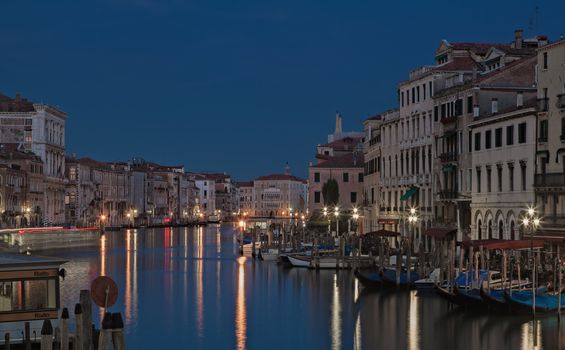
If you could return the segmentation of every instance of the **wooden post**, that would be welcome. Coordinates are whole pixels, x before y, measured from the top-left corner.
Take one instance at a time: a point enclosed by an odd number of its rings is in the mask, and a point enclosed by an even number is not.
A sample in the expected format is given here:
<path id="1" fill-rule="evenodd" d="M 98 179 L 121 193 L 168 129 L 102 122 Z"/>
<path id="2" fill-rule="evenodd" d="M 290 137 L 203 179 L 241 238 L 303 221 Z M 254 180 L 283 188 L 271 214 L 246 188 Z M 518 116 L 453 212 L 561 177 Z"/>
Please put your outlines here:
<path id="1" fill-rule="evenodd" d="M 112 329 L 111 331 L 112 323 L 112 318 L 110 313 L 109 312 L 105 312 L 102 322 L 102 326 L 100 331 L 98 345 L 98 350 L 108 350 L 109 348 L 109 342 L 111 337 Z"/>
<path id="2" fill-rule="evenodd" d="M 507 254 L 506 250 L 503 250 L 502 253 L 502 260 L 503 258 L 502 264 L 503 276 L 502 285 L 502 289 L 505 290 L 506 281 L 508 280 L 508 276 L 507 259 Z M 510 279 L 510 283 L 511 285 L 511 281 Z"/>
<path id="3" fill-rule="evenodd" d="M 82 304 L 78 303 L 75 306 L 74 315 L 75 313 L 75 320 L 76 328 L 75 341 L 73 345 L 73 350 L 83 350 L 84 325 L 83 321 L 83 317 L 81 305 Z"/>
<path id="4" fill-rule="evenodd" d="M 25 322 L 24 327 L 24 344 L 25 350 L 31 350 L 31 341 L 30 326 L 30 322 Z"/>
<path id="5" fill-rule="evenodd" d="M 124 333 L 123 331 L 124 327 L 123 321 L 120 313 L 112 313 L 112 329 L 113 327 L 112 340 L 114 350 L 124 350 L 126 349 Z"/>
<path id="6" fill-rule="evenodd" d="M 396 266 L 396 286 L 398 287 L 400 283 L 400 278 L 402 263 L 402 243 L 399 241 L 397 245 L 397 249 Z"/>
<path id="7" fill-rule="evenodd" d="M 379 272 L 382 272 L 385 265 L 384 258 L 385 260 L 384 247 L 384 238 L 379 238 Z"/>
<path id="8" fill-rule="evenodd" d="M 90 326 L 92 323 L 92 303 L 90 294 L 90 290 L 80 290 L 80 303 L 82 311 L 83 329 L 83 333 L 82 337 L 83 343 L 83 350 L 91 350 L 93 347 L 92 329 Z"/>
<path id="9" fill-rule="evenodd" d="M 50 320 L 46 319 L 48 320 L 44 320 L 43 325 L 41 331 L 41 350 L 52 350 L 53 348 L 53 328 Z"/>
<path id="10" fill-rule="evenodd" d="M 69 335 L 68 331 L 69 331 L 68 327 L 69 319 L 69 313 L 67 308 L 63 308 L 62 314 L 61 317 L 61 336 L 60 349 L 63 350 L 69 350 Z"/>
<path id="11" fill-rule="evenodd" d="M 256 228 L 253 228 L 252 235 L 252 257 L 255 258 L 256 256 L 255 246 L 256 244 Z"/>
<path id="12" fill-rule="evenodd" d="M 410 275 L 412 265 L 411 263 L 412 251 L 412 247 L 413 245 L 411 236 L 408 236 L 406 240 L 406 261 L 405 266 L 407 273 L 407 280 L 410 281 L 410 279 L 411 273 Z"/>
<path id="13" fill-rule="evenodd" d="M 418 262 L 419 272 L 420 278 L 424 278 L 425 274 L 426 276 L 425 263 L 425 258 L 423 244 L 422 242 L 419 243 L 418 258 Z"/>
<path id="14" fill-rule="evenodd" d="M 521 281 L 521 273 L 520 260 L 520 256 L 519 253 L 516 257 L 516 263 L 517 269 L 518 281 Z M 520 282 L 519 286 L 519 290 L 522 290 L 522 286 Z"/>
<path id="15" fill-rule="evenodd" d="M 10 350 L 10 333 L 8 332 L 6 332 L 4 337 L 5 339 L 4 349 L 6 350 Z"/>
<path id="16" fill-rule="evenodd" d="M 561 303 L 562 283 L 562 275 L 560 257 L 560 247 L 558 244 L 556 250 L 557 257 L 557 261 L 558 281 L 558 316 L 558 323 L 560 323 Z"/>

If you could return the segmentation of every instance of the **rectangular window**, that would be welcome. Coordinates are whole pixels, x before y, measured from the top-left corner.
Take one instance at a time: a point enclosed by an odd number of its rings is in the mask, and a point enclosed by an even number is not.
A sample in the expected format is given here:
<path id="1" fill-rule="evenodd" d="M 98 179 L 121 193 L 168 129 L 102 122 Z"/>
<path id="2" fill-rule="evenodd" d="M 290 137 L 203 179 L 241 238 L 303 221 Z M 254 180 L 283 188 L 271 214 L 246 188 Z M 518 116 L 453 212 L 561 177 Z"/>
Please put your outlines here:
<path id="1" fill-rule="evenodd" d="M 314 194 L 314 203 L 320 203 L 321 199 L 321 193 L 319 191 L 315 191 Z"/>
<path id="2" fill-rule="evenodd" d="M 486 170 L 487 182 L 487 192 L 491 192 L 491 168 L 489 167 L 488 166 Z"/>
<path id="3" fill-rule="evenodd" d="M 513 128 L 514 126 L 512 125 L 510 125 L 506 127 L 506 137 L 507 139 L 506 144 L 509 145 L 513 145 L 513 135 L 514 137 L 513 131 L 514 133 Z"/>
<path id="4" fill-rule="evenodd" d="M 509 176 L 509 191 L 513 191 L 514 189 L 514 168 L 513 164 L 508 164 Z"/>
<path id="5" fill-rule="evenodd" d="M 481 191 L 481 172 L 480 168 L 476 168 L 476 172 L 477 188 L 477 192 L 480 193 Z"/>
<path id="6" fill-rule="evenodd" d="M 319 172 L 315 172 L 314 175 L 314 182 L 319 183 L 320 181 L 320 174 Z"/>
<path id="7" fill-rule="evenodd" d="M 489 149 L 491 148 L 492 132 L 491 130 L 487 130 L 485 133 L 485 149 Z"/>
<path id="8" fill-rule="evenodd" d="M 502 167 L 503 166 L 499 165 L 497 167 L 497 179 L 498 187 L 497 185 L 498 192 L 502 192 Z"/>
<path id="9" fill-rule="evenodd" d="M 561 140 L 565 140 L 565 118 L 562 118 L 561 121 Z"/>
<path id="10" fill-rule="evenodd" d="M 351 192 L 350 195 L 351 203 L 356 203 L 357 201 L 357 192 Z"/>
<path id="11" fill-rule="evenodd" d="M 541 142 L 546 142 L 548 137 L 548 120 L 541 120 L 539 126 L 539 136 L 538 141 Z"/>
<path id="12" fill-rule="evenodd" d="M 472 192 L 472 169 L 468 169 L 467 187 L 467 191 L 470 192 Z"/>
<path id="13" fill-rule="evenodd" d="M 434 106 L 434 121 L 437 122 L 438 120 L 439 108 L 436 104 L 436 106 Z"/>
<path id="14" fill-rule="evenodd" d="M 468 141 L 467 139 L 468 145 L 468 151 L 469 153 L 472 152 L 472 131 L 468 131 Z"/>
<path id="15" fill-rule="evenodd" d="M 447 117 L 446 104 L 442 104 L 441 107 L 441 114 L 440 116 L 442 120 L 444 118 Z"/>
<path id="16" fill-rule="evenodd" d="M 461 116 L 463 113 L 463 101 L 462 99 L 458 99 L 455 103 L 455 116 Z"/>
<path id="17" fill-rule="evenodd" d="M 518 126 L 518 143 L 526 143 L 526 123 L 524 122 L 525 123 L 520 123 Z"/>
<path id="18" fill-rule="evenodd" d="M 502 145 L 502 128 L 499 128 L 495 129 L 495 147 L 501 147 Z"/>
<path id="19" fill-rule="evenodd" d="M 423 98 L 425 101 L 426 97 L 426 85 L 424 84 L 422 85 L 423 93 Z"/>
<path id="20" fill-rule="evenodd" d="M 408 88 L 406 91 L 406 105 L 409 105 L 410 103 L 410 91 Z"/>
<path id="21" fill-rule="evenodd" d="M 364 178 L 363 173 L 358 173 L 358 182 L 360 182 L 360 183 L 364 181 Z"/>
<path id="22" fill-rule="evenodd" d="M 472 95 L 467 97 L 467 113 L 473 113 L 473 97 Z"/>
<path id="23" fill-rule="evenodd" d="M 476 132 L 474 136 L 474 150 L 476 151 L 480 151 L 481 147 L 481 134 L 480 132 Z"/>
<path id="24" fill-rule="evenodd" d="M 372 186 L 371 191 L 371 203 L 374 204 L 375 202 L 374 189 Z"/>
<path id="25" fill-rule="evenodd" d="M 549 53 L 545 52 L 543 54 L 543 69 L 548 69 L 548 54 Z"/>
<path id="26" fill-rule="evenodd" d="M 520 165 L 521 171 L 521 183 L 522 191 L 526 191 L 526 180 L 527 182 L 526 164 L 522 164 Z"/>
<path id="27" fill-rule="evenodd" d="M 412 95 L 412 103 L 415 103 L 416 102 L 416 98 L 415 89 L 416 88 L 412 87 L 412 93 L 411 91 Z"/>
<path id="28" fill-rule="evenodd" d="M 429 96 L 432 97 L 433 97 L 433 86 L 431 80 L 429 83 Z"/>
<path id="29" fill-rule="evenodd" d="M 345 172 L 344 174 L 343 172 L 343 182 L 349 182 L 349 173 Z"/>

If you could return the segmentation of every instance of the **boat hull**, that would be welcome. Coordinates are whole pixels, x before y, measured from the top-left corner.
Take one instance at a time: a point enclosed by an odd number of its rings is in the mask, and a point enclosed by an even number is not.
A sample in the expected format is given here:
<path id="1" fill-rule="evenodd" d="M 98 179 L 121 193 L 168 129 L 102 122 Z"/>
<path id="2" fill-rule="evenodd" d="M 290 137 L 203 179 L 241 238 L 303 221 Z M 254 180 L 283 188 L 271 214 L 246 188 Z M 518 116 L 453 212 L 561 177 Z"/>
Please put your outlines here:
<path id="1" fill-rule="evenodd" d="M 382 286 L 382 276 L 380 272 L 376 271 L 369 271 L 355 270 L 354 274 L 355 274 L 356 278 L 360 281 L 362 285 L 368 288 L 378 288 Z"/>

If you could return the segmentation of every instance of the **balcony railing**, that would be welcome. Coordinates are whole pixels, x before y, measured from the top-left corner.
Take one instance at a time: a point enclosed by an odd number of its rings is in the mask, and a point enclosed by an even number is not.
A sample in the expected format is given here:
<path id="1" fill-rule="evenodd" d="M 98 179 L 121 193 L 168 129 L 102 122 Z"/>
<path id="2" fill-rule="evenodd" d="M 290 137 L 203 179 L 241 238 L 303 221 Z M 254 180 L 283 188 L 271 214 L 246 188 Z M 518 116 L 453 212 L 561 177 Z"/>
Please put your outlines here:
<path id="1" fill-rule="evenodd" d="M 440 199 L 445 200 L 453 199 L 457 198 L 458 193 L 454 190 L 441 190 L 439 193 Z"/>
<path id="2" fill-rule="evenodd" d="M 565 174 L 563 173 L 547 173 L 545 174 L 535 174 L 535 180 L 534 185 L 540 187 L 550 187 L 565 186 Z"/>
<path id="3" fill-rule="evenodd" d="M 549 100 L 550 99 L 546 97 L 544 98 L 540 98 L 537 100 L 538 104 L 538 112 L 544 112 L 548 111 Z"/>
<path id="4" fill-rule="evenodd" d="M 557 106 L 558 108 L 563 109 L 565 108 L 565 93 L 563 94 L 557 95 Z"/>
<path id="5" fill-rule="evenodd" d="M 445 117 L 441 118 L 440 122 L 445 125 L 450 124 L 455 122 L 457 118 L 456 116 L 451 116 L 449 117 Z"/>
<path id="6" fill-rule="evenodd" d="M 447 152 L 440 154 L 439 159 L 440 157 L 441 162 L 453 162 L 457 161 L 458 157 L 457 153 L 455 152 Z"/>

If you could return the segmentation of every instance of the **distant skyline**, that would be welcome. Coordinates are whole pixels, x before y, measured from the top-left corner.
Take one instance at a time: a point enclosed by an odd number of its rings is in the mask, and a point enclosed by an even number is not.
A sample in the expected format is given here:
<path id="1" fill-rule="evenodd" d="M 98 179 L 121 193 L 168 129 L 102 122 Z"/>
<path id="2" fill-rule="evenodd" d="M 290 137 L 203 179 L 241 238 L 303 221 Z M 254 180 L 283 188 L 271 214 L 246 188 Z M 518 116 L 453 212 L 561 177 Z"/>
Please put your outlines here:
<path id="1" fill-rule="evenodd" d="M 392 2 L 358 1 L 354 2 L 254 1 L 105 0 L 86 2 L 56 1 L 2 2 L 0 10 L 4 15 L 0 24 L 0 93 L 13 97 L 18 92 L 30 100 L 57 106 L 69 114 L 66 131 L 67 153 L 108 161 L 127 160 L 136 157 L 164 164 L 184 164 L 186 170 L 229 172 L 236 180 L 250 180 L 262 175 L 283 172 L 287 161 L 294 175 L 306 177 L 308 162 L 314 161 L 315 145 L 326 142 L 328 134 L 333 133 L 336 110 L 342 114 L 344 131 L 361 131 L 363 119 L 396 106 L 397 83 L 408 78 L 409 70 L 433 62 L 433 53 L 440 41 L 512 42 L 515 29 L 523 28 L 525 37 L 543 34 L 553 41 L 565 34 L 561 13 L 565 13 L 565 1 L 556 1 Z"/>

